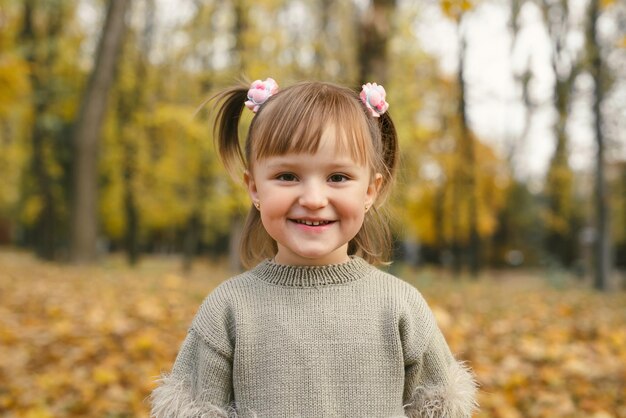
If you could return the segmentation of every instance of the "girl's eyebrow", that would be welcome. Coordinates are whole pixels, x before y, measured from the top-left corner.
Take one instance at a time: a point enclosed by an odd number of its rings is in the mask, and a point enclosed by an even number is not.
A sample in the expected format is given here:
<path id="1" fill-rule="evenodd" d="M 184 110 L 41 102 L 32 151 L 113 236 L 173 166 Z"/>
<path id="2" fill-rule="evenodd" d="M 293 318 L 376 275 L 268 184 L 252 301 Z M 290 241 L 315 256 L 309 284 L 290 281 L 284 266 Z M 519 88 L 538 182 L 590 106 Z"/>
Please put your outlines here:
<path id="1" fill-rule="evenodd" d="M 353 169 L 360 166 L 360 165 L 351 160 L 350 161 L 334 163 L 323 163 L 317 166 L 327 170 L 331 171 L 338 170 L 348 170 Z M 266 166 L 271 170 L 294 170 L 302 168 L 302 164 L 294 163 L 286 161 L 282 162 L 271 163 Z"/>
<path id="2" fill-rule="evenodd" d="M 327 163 L 323 163 L 322 166 L 329 169 L 345 169 L 357 167 L 361 165 L 350 159 L 345 159 L 347 160 L 337 161 L 338 162 L 331 161 Z M 301 168 L 303 164 L 286 160 L 280 160 L 275 162 L 270 163 L 266 166 L 270 169 L 286 169 Z"/>

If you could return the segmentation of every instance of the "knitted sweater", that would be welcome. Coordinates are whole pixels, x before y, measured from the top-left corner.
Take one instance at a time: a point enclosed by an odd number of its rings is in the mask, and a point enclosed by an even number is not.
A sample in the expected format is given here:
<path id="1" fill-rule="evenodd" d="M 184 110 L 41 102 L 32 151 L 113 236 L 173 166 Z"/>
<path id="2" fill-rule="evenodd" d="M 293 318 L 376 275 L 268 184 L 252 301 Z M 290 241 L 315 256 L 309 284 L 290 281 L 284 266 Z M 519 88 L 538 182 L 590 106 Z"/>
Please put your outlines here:
<path id="1" fill-rule="evenodd" d="M 265 261 L 249 271 L 224 282 L 205 299 L 193 321 L 170 374 L 161 377 L 160 384 L 152 393 L 152 417 L 396 417 L 400 416 L 461 418 L 470 417 L 476 406 L 475 397 L 476 385 L 469 369 L 454 359 L 436 323 L 433 315 L 420 293 L 408 283 L 375 268 L 359 257 L 352 257 L 347 263 L 317 267 L 288 266 Z"/>

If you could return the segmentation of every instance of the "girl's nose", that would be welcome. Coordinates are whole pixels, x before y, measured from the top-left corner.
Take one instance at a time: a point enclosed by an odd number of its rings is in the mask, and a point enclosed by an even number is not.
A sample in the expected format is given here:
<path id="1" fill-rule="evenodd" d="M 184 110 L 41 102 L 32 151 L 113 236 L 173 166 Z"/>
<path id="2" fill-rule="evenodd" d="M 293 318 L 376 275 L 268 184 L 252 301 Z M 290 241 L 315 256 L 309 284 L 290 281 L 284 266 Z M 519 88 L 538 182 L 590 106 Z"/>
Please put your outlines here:
<path id="1" fill-rule="evenodd" d="M 328 200 L 326 195 L 324 192 L 324 187 L 316 182 L 306 182 L 302 190 L 299 200 L 300 205 L 309 209 L 318 209 L 324 207 L 328 204 Z"/>

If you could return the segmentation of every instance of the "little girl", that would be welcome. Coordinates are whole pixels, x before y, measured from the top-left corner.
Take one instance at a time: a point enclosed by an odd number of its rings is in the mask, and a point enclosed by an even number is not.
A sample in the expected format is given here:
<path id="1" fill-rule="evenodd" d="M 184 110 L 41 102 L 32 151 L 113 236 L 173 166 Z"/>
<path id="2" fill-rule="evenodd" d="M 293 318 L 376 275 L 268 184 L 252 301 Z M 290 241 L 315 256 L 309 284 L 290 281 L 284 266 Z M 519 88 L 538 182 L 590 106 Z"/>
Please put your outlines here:
<path id="1" fill-rule="evenodd" d="M 367 83 L 359 94 L 347 88 L 320 82 L 303 82 L 279 91 L 276 83 L 269 78 L 246 87 L 233 87 L 216 96 L 217 116 L 215 128 L 219 154 L 231 174 L 240 166 L 252 203 L 244 231 L 241 252 L 242 261 L 250 270 L 222 283 L 203 302 L 188 331 L 170 375 L 163 376 L 151 396 L 153 417 L 174 417 L 470 417 L 477 406 L 475 399 L 476 384 L 469 369 L 455 360 L 424 299 L 413 286 L 372 266 L 385 261 L 390 246 L 389 231 L 379 208 L 389 190 L 396 169 L 397 139 L 382 86 Z M 238 126 L 244 105 L 254 112 L 243 151 L 239 145 Z"/>

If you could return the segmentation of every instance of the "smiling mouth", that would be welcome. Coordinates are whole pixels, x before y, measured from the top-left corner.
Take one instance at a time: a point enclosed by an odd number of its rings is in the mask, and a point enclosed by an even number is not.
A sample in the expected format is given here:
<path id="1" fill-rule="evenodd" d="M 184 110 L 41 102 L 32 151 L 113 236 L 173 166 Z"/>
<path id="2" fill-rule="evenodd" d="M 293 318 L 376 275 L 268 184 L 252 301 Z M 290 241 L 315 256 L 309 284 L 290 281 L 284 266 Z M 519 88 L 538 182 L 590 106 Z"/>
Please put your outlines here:
<path id="1" fill-rule="evenodd" d="M 330 224 L 334 222 L 335 221 L 312 221 L 304 220 L 292 219 L 292 221 L 298 224 L 300 224 L 310 226 L 322 226 Z"/>

